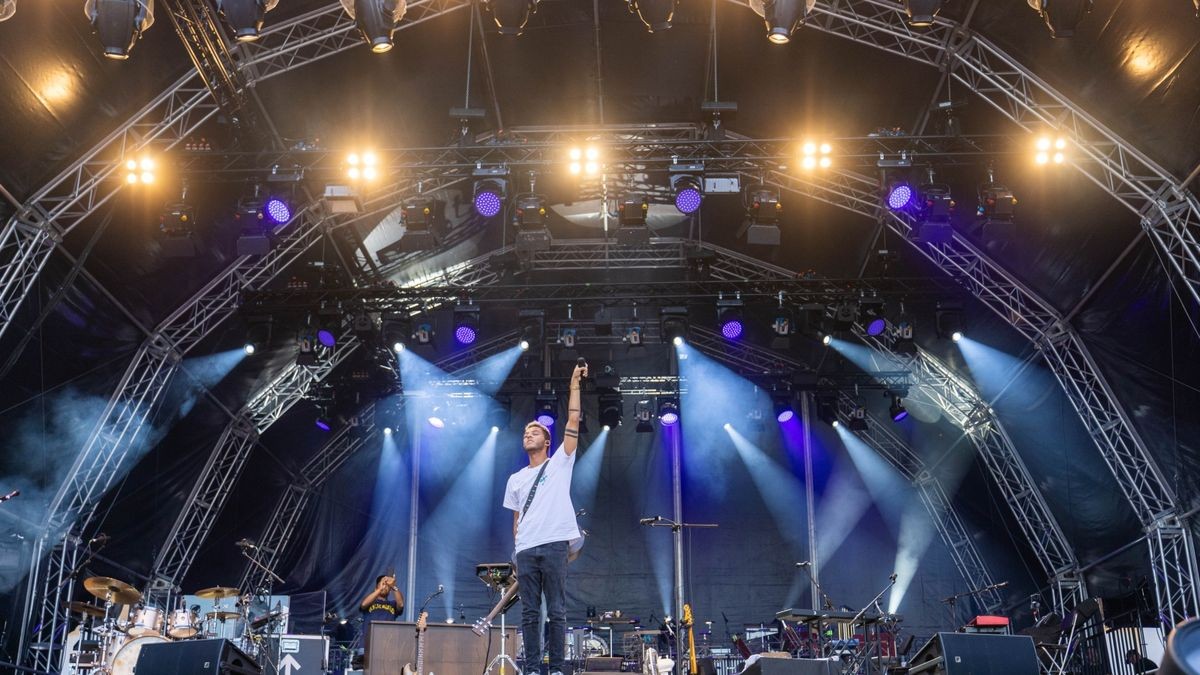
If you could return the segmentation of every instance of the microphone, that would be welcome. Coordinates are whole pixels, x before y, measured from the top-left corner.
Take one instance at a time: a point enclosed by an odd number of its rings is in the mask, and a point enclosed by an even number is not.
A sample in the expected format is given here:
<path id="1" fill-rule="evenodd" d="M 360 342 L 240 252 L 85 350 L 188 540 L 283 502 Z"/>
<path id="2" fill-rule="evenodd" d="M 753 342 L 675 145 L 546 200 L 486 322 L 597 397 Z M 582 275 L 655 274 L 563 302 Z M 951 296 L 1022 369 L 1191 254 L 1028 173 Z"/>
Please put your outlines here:
<path id="1" fill-rule="evenodd" d="M 578 356 L 576 363 L 578 367 L 586 367 L 587 365 L 586 359 L 584 357 L 580 356 L 579 358 Z"/>
<path id="2" fill-rule="evenodd" d="M 21 492 L 19 489 L 15 489 L 6 495 L 0 496 L 0 503 L 5 502 L 14 498 L 20 496 Z"/>
<path id="3" fill-rule="evenodd" d="M 654 517 L 649 517 L 640 519 L 639 522 L 642 525 L 651 525 L 662 521 L 662 516 L 656 516 Z"/>
<path id="4" fill-rule="evenodd" d="M 794 565 L 797 567 L 809 567 L 813 564 L 809 561 L 805 561 L 803 562 L 799 562 Z"/>
<path id="5" fill-rule="evenodd" d="M 257 550 L 258 548 L 253 542 L 246 538 L 243 538 L 235 543 L 235 547 L 236 546 L 243 549 Z"/>
<path id="6" fill-rule="evenodd" d="M 442 594 L 444 591 L 444 586 L 440 583 L 437 588 L 437 591 L 434 596 Z"/>
<path id="7" fill-rule="evenodd" d="M 895 583 L 897 579 L 898 575 L 897 573 L 892 573 L 889 578 L 891 583 Z"/>
<path id="8" fill-rule="evenodd" d="M 102 533 L 88 541 L 88 545 L 98 544 L 102 546 L 106 544 L 110 538 L 107 534 Z"/>

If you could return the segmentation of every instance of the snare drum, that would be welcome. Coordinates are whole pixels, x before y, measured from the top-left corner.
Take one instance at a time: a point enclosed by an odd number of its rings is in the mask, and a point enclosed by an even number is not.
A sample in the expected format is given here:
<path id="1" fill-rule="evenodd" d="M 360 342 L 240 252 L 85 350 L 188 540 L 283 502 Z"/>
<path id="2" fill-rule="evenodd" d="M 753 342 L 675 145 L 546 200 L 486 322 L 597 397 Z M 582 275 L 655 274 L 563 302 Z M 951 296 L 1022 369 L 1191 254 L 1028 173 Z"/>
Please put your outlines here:
<path id="1" fill-rule="evenodd" d="M 112 657 L 110 668 L 107 672 L 113 675 L 134 675 L 141 649 L 148 644 L 167 643 L 168 639 L 159 635 L 145 635 L 130 640 L 121 646 Z"/>
<path id="2" fill-rule="evenodd" d="M 169 617 L 167 633 L 171 638 L 182 639 L 190 638 L 196 636 L 200 631 L 200 624 L 198 613 L 185 608 L 181 608 L 172 612 Z"/>
<path id="3" fill-rule="evenodd" d="M 137 610 L 133 618 L 133 622 L 126 632 L 130 635 L 136 637 L 156 635 L 161 635 L 163 626 L 163 610 L 157 607 L 146 606 Z"/>

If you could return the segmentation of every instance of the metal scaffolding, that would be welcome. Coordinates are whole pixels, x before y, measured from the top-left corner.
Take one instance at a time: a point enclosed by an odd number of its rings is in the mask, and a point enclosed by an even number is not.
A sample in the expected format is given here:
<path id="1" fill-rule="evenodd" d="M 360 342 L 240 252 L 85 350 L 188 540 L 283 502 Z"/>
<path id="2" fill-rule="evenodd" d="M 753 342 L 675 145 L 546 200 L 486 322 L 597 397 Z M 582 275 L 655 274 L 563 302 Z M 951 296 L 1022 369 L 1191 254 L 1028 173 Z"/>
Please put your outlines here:
<path id="1" fill-rule="evenodd" d="M 968 588 L 994 585 L 994 578 L 937 478 L 927 471 L 922 458 L 910 446 L 888 429 L 888 425 L 871 416 L 872 422 L 866 431 L 852 431 L 856 436 L 875 451 L 913 484 L 934 525 Z M 746 343 L 732 345 L 713 331 L 692 325 L 689 329 L 688 344 L 712 358 L 734 367 L 763 372 L 773 371 L 785 364 L 793 368 L 808 369 L 807 365 L 777 352 Z M 979 595 L 978 600 L 983 611 L 994 611 L 1001 607 L 1002 600 L 996 588 Z M 839 398 L 839 416 L 847 421 L 855 403 L 850 395 L 843 392 Z"/>
<path id="2" fill-rule="evenodd" d="M 352 332 L 347 331 L 316 365 L 309 367 L 290 364 L 266 386 L 253 396 L 231 421 L 218 440 L 205 466 L 200 473 L 151 569 L 152 594 L 160 599 L 178 592 L 178 586 L 185 576 L 239 478 L 246 461 L 261 434 L 308 393 L 313 385 L 323 380 L 360 346 Z"/>
<path id="3" fill-rule="evenodd" d="M 311 498 L 338 469 L 374 435 L 376 402 L 370 402 L 360 414 L 358 427 L 342 427 L 301 469 L 298 479 L 290 484 L 281 496 L 257 543 L 259 552 L 257 560 L 268 570 L 275 572 L 295 534 L 295 530 Z M 453 373 L 463 370 L 477 361 L 511 347 L 518 336 L 514 331 L 479 344 L 473 348 L 457 352 L 435 362 L 437 368 Z M 261 568 L 248 564 L 238 587 L 257 591 L 271 586 L 269 574 Z M 400 397 L 401 407 L 405 399 Z"/>

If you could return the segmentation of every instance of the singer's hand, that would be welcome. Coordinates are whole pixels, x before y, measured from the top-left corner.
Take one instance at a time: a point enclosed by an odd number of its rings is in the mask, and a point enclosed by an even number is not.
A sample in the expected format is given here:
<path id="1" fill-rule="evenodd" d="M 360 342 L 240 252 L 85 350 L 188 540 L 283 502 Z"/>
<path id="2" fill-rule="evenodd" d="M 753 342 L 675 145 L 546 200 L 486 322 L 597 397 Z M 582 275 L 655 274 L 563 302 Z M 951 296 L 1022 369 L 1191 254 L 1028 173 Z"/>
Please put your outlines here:
<path id="1" fill-rule="evenodd" d="M 588 373 L 588 366 L 586 365 L 577 365 L 574 369 L 572 374 L 570 383 L 572 387 L 579 386 L 582 377 L 587 377 Z"/>

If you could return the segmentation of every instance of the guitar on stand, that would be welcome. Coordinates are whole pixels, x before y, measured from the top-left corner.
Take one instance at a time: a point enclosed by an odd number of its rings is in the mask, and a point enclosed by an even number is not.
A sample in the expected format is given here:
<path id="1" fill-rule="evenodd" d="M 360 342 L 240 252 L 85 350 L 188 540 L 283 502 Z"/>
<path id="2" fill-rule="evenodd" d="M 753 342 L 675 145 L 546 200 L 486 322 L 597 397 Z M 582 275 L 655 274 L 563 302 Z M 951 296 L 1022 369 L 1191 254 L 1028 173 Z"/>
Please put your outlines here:
<path id="1" fill-rule="evenodd" d="M 690 675 L 698 675 L 698 668 L 693 628 L 694 621 L 690 604 L 684 603 L 683 610 L 682 624 L 687 630 L 689 661 L 689 671 Z"/>
<path id="2" fill-rule="evenodd" d="M 424 675 L 423 659 L 424 643 L 427 624 L 428 612 L 422 611 L 419 616 L 416 623 L 417 638 L 415 662 L 415 668 L 410 664 L 406 664 L 402 670 L 403 675 Z"/>

